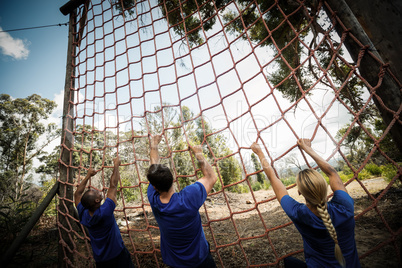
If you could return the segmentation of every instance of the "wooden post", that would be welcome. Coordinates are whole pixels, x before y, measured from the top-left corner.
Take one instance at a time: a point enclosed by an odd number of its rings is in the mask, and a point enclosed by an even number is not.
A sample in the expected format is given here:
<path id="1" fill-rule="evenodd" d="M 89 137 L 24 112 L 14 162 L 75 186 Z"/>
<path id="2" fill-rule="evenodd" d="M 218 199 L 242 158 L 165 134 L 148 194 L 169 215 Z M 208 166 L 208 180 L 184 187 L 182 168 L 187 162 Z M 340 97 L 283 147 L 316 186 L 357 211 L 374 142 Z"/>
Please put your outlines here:
<path id="1" fill-rule="evenodd" d="M 385 62 L 390 63 L 390 68 L 400 82 L 402 81 L 402 53 L 400 53 L 400 45 L 402 42 L 402 33 L 401 29 L 402 25 L 402 1 L 367 0 L 345 0 L 345 1 L 364 30 L 375 46 L 377 51 Z"/>
<path id="2" fill-rule="evenodd" d="M 390 76 L 387 71 L 379 88 L 377 88 L 376 93 L 381 99 L 383 106 L 375 97 L 373 100 L 381 115 L 385 124 L 388 126 L 394 118 L 394 113 L 401 109 L 401 99 L 401 85 Z M 373 55 L 382 61 L 382 58 L 351 10 L 344 0 L 326 0 L 332 10 L 337 12 L 336 14 L 351 34 L 361 42 L 363 46 L 368 46 L 368 50 L 373 53 Z M 367 49 L 362 59 L 359 69 L 361 76 L 369 82 L 371 86 L 376 86 L 379 80 L 379 75 L 381 64 L 368 54 Z M 396 146 L 398 147 L 400 152 L 402 153 L 402 125 L 396 120 L 389 133 L 390 133 Z M 345 40 L 345 45 L 351 56 L 354 61 L 357 62 L 358 56 L 362 49 L 352 38 L 348 37 Z M 337 22 L 335 26 L 337 32 L 341 37 L 344 30 Z M 328 16 L 332 18 L 332 16 L 327 9 Z M 395 27 L 400 26 L 396 22 Z M 393 44 L 397 47 L 400 44 Z M 387 108 L 393 111 L 391 113 Z"/>
<path id="3" fill-rule="evenodd" d="M 73 125 L 74 111 L 73 107 L 74 97 L 74 91 L 70 89 L 75 88 L 75 57 L 74 59 L 76 49 L 75 38 L 76 33 L 75 26 L 76 14 L 75 11 L 70 14 L 68 44 L 65 85 L 63 111 L 61 146 L 60 181 L 59 192 L 58 219 L 59 239 L 58 262 L 58 267 L 68 267 L 70 261 L 73 262 L 73 253 L 70 251 L 73 249 L 73 245 L 70 235 L 65 229 L 70 230 L 72 225 L 76 223 L 71 224 L 70 219 L 67 215 L 74 215 L 73 196 L 73 178 L 74 172 L 71 167 L 72 163 L 73 145 L 74 147 Z"/>

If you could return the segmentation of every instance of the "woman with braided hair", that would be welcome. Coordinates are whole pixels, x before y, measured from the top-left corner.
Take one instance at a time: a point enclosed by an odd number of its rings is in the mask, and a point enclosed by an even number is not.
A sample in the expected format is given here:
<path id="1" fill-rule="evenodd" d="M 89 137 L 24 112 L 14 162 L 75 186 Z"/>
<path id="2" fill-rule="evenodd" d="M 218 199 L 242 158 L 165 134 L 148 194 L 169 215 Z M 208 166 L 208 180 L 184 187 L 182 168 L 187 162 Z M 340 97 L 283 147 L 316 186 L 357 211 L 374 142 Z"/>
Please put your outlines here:
<path id="1" fill-rule="evenodd" d="M 277 198 L 285 212 L 293 222 L 298 230 L 302 235 L 304 248 L 305 262 L 292 257 L 285 258 L 284 262 L 286 267 L 361 267 L 358 256 L 355 240 L 354 229 L 355 229 L 354 210 L 354 203 L 352 198 L 348 194 L 346 189 L 334 168 L 311 148 L 311 141 L 307 139 L 298 139 L 298 146 L 314 159 L 320 169 L 328 176 L 331 189 L 334 193 L 333 197 L 329 202 L 327 199 L 327 183 L 320 173 L 313 169 L 306 169 L 299 172 L 296 178 L 296 182 L 299 193 L 304 196 L 306 203 L 300 203 L 289 196 L 285 186 L 277 177 L 275 173 L 258 144 L 253 143 L 251 149 L 256 153 L 269 180 Z"/>

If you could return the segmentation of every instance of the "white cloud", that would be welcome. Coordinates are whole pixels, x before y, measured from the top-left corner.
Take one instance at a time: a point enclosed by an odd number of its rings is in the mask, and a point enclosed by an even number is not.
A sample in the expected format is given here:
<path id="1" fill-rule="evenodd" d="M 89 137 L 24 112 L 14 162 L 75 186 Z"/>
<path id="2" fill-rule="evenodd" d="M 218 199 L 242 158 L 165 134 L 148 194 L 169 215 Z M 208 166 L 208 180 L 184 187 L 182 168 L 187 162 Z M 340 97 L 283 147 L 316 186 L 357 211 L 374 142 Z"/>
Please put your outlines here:
<path id="1" fill-rule="evenodd" d="M 54 98 L 53 101 L 56 102 L 57 106 L 52 115 L 56 114 L 56 115 L 60 116 L 62 115 L 64 100 L 64 89 L 57 94 L 54 94 Z"/>
<path id="2" fill-rule="evenodd" d="M 28 47 L 29 43 L 28 41 L 16 38 L 13 38 L 9 33 L 5 32 L 0 32 L 0 52 L 5 55 L 13 58 L 17 60 L 26 59 L 27 59 L 29 54 L 29 50 Z M 2 31 L 2 27 L 0 27 L 0 31 Z"/>
<path id="3" fill-rule="evenodd" d="M 44 124 L 47 125 L 51 123 L 55 123 L 60 129 L 62 126 L 62 116 L 64 97 L 64 90 L 61 90 L 58 94 L 54 94 L 54 98 L 53 101 L 55 101 L 57 105 L 57 106 L 53 112 L 48 116 L 50 117 L 43 121 Z M 55 147 L 61 146 L 60 145 L 61 138 L 58 138 L 54 140 L 47 146 L 43 149 L 48 153 L 51 153 Z M 39 185 L 40 184 L 39 179 L 40 181 L 40 175 L 34 172 L 32 173 L 33 177 L 33 182 Z M 42 135 L 43 136 L 39 137 L 38 144 L 41 145 L 46 143 L 47 142 L 46 137 Z M 36 168 L 40 166 L 42 163 L 36 158 L 34 158 L 33 162 L 33 166 Z"/>

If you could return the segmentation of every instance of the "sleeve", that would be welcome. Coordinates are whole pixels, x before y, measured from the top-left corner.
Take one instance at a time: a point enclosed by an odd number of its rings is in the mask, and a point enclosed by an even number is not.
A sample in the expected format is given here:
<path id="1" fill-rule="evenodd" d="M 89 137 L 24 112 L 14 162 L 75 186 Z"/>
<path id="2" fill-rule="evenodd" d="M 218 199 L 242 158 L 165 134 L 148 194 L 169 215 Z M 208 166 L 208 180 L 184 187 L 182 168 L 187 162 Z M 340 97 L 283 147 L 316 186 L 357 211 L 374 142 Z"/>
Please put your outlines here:
<path id="1" fill-rule="evenodd" d="M 109 198 L 107 198 L 104 203 L 105 204 L 102 204 L 100 208 L 101 210 L 101 215 L 104 216 L 108 216 L 113 215 L 116 205 L 113 200 L 112 200 Z"/>
<path id="2" fill-rule="evenodd" d="M 334 192 L 334 195 L 330 202 L 333 204 L 338 205 L 344 206 L 348 211 L 353 213 L 354 211 L 354 201 L 347 192 L 346 192 L 342 190 L 338 190 Z"/>
<path id="3" fill-rule="evenodd" d="M 80 202 L 77 207 L 77 208 L 78 213 L 79 217 L 80 222 L 82 219 L 82 215 L 85 209 L 81 203 L 82 202 Z"/>
<path id="4" fill-rule="evenodd" d="M 151 183 L 150 182 L 147 190 L 147 194 L 148 200 L 152 206 L 152 204 L 154 199 L 153 198 L 154 194 L 155 196 L 155 192 L 156 192 L 154 187 L 153 187 Z"/>
<path id="5" fill-rule="evenodd" d="M 207 193 L 205 188 L 203 184 L 197 181 L 193 184 L 186 187 L 182 190 L 183 197 L 184 197 L 188 200 L 189 206 L 190 204 L 193 208 L 198 210 L 202 205 L 205 201 L 207 197 Z"/>
<path id="6" fill-rule="evenodd" d="M 298 208 L 301 204 L 294 199 L 288 195 L 286 195 L 282 197 L 281 202 L 280 202 L 283 209 L 288 216 L 292 221 L 295 221 L 297 219 L 298 213 Z"/>

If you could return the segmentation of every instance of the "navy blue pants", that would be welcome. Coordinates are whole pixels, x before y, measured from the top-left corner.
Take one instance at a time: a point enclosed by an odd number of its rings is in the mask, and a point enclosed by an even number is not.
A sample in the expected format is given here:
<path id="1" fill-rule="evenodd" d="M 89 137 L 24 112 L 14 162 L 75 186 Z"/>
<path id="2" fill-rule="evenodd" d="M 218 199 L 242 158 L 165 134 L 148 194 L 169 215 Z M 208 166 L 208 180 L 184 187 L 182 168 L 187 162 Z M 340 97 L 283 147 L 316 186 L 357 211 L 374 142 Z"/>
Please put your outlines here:
<path id="1" fill-rule="evenodd" d="M 294 257 L 288 257 L 284 259 L 284 264 L 285 268 L 307 268 L 307 266 L 305 262 Z"/>
<path id="2" fill-rule="evenodd" d="M 110 260 L 103 262 L 97 262 L 96 265 L 97 268 L 134 268 L 134 265 L 132 261 L 131 256 L 129 252 L 125 246 L 124 248 L 120 254 L 116 257 Z"/>
<path id="3" fill-rule="evenodd" d="M 206 259 L 198 266 L 195 268 L 215 268 L 217 267 L 215 262 L 211 254 L 212 253 L 209 253 Z"/>

